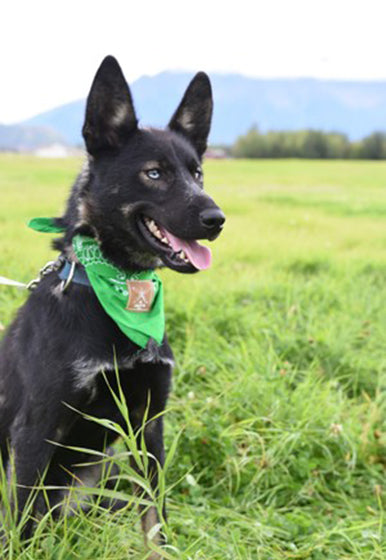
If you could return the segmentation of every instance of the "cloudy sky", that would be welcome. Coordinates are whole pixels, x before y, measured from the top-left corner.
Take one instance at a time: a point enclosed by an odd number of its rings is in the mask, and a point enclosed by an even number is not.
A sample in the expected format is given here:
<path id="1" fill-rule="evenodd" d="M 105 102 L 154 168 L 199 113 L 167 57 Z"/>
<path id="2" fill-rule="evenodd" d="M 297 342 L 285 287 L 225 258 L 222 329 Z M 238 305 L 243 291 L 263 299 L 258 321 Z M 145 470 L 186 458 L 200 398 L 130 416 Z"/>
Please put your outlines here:
<path id="1" fill-rule="evenodd" d="M 307 76 L 332 79 L 386 80 L 386 57 L 385 38 L 386 0 L 222 0 L 134 0 L 11 0 L 1 6 L 0 51 L 1 85 L 0 90 L 0 123 L 16 122 L 64 103 L 86 96 L 94 74 L 102 58 L 107 54 L 114 54 L 121 64 L 128 80 L 132 81 L 144 74 L 151 75 L 167 69 L 204 70 L 208 72 L 235 72 L 257 77 L 292 77 Z"/>

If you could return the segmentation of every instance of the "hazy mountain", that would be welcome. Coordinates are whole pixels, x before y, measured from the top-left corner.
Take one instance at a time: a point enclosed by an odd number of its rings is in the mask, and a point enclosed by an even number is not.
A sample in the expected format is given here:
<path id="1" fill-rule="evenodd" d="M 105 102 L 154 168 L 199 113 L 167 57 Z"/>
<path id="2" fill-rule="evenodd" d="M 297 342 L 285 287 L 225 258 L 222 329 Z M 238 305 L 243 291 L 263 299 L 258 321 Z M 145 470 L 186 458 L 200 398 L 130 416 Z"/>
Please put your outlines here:
<path id="1" fill-rule="evenodd" d="M 215 110 L 210 142 L 215 143 L 231 143 L 255 123 L 263 131 L 269 130 L 311 128 L 315 129 L 340 131 L 347 134 L 351 139 L 358 139 L 376 130 L 386 130 L 386 82 L 359 82 L 329 81 L 310 79 L 258 79 L 235 75 L 211 74 L 215 103 Z M 142 77 L 131 85 L 137 110 L 141 123 L 162 126 L 166 125 L 193 74 L 186 73 L 164 72 L 153 77 Z M 71 144 L 78 144 L 82 142 L 80 131 L 84 115 L 85 99 L 64 105 L 25 121 L 23 125 L 47 126 L 57 131 Z"/>
<path id="2" fill-rule="evenodd" d="M 32 151 L 41 146 L 50 145 L 56 143 L 64 144 L 66 142 L 62 135 L 57 131 L 46 126 L 9 125 L 0 125 L 0 151 L 4 150 L 21 151 Z"/>

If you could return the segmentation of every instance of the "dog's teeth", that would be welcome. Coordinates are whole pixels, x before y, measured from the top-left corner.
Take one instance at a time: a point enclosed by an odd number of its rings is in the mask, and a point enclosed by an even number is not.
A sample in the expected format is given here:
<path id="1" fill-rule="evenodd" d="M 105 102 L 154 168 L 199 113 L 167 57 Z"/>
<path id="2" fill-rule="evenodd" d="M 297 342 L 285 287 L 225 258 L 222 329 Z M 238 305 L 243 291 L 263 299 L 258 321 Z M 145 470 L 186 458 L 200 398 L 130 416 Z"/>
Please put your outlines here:
<path id="1" fill-rule="evenodd" d="M 182 250 L 180 250 L 177 254 L 179 258 L 185 262 L 185 263 L 189 263 L 189 261 L 184 251 Z"/>
<path id="2" fill-rule="evenodd" d="M 149 230 L 154 236 L 155 237 L 165 244 L 169 246 L 170 246 L 170 244 L 167 238 L 163 235 L 161 231 L 155 222 L 155 221 L 147 217 L 145 217 L 145 222 Z"/>
<path id="3" fill-rule="evenodd" d="M 153 221 L 149 223 L 148 227 L 152 234 L 156 237 L 160 239 L 162 238 L 161 233 L 158 227 L 155 223 L 154 221 Z"/>

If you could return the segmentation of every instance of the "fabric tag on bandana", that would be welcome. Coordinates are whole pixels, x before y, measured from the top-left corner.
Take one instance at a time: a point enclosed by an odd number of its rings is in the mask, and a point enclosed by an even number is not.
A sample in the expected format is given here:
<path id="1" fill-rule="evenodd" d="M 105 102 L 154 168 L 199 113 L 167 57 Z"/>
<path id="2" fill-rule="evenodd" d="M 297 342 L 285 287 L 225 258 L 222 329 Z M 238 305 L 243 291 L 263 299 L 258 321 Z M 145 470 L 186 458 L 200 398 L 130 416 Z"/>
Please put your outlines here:
<path id="1" fill-rule="evenodd" d="M 126 309 L 130 311 L 137 312 L 146 312 L 150 311 L 155 293 L 154 283 L 150 280 L 126 280 L 126 282 L 129 294 L 129 298 L 127 304 Z"/>

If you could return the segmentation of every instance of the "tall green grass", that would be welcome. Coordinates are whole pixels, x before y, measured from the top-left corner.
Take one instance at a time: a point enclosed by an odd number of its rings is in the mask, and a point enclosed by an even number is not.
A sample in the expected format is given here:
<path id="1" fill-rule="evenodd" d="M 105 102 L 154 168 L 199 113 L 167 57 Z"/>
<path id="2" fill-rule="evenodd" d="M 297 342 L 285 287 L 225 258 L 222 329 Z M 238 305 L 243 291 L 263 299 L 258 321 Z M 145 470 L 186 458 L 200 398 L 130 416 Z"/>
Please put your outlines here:
<path id="1" fill-rule="evenodd" d="M 353 559 L 380 560 L 386 557 L 384 517 L 386 452 L 386 340 L 386 250 L 386 164 L 382 162 L 288 161 L 209 161 L 205 166 L 206 188 L 228 215 L 223 235 L 212 245 L 214 260 L 211 270 L 190 277 L 163 270 L 168 334 L 177 359 L 173 391 L 165 417 L 167 449 L 175 451 L 166 476 L 169 516 L 167 558 L 205 560 Z M 0 189 L 2 196 L 0 220 L 2 246 L 0 274 L 27 282 L 51 255 L 48 237 L 28 231 L 23 225 L 30 216 L 59 214 L 68 189 L 80 163 L 74 160 L 49 161 L 13 156 L 0 157 Z M 3 558 L 47 559 L 146 558 L 135 508 L 111 515 L 97 509 L 89 516 L 82 513 L 54 522 L 48 517 L 27 550 L 8 550 Z M 0 287 L 0 322 L 6 326 L 25 296 L 24 292 Z M 131 494 L 123 478 L 120 491 Z"/>

